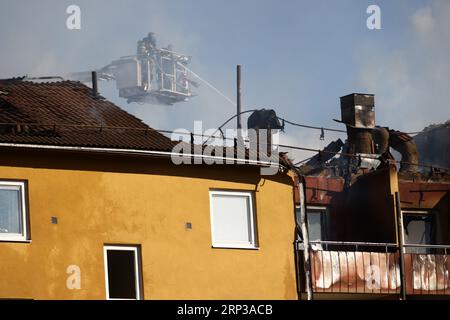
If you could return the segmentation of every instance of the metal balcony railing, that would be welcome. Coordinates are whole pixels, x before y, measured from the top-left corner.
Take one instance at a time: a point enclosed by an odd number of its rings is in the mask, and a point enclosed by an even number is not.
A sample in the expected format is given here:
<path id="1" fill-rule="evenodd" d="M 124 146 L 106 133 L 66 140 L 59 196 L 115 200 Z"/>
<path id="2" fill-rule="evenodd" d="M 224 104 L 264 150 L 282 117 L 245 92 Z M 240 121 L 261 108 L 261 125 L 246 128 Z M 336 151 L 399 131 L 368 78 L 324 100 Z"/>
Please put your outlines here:
<path id="1" fill-rule="evenodd" d="M 406 293 L 412 295 L 450 295 L 450 283 L 449 279 L 450 261 L 450 246 L 442 245 L 420 245 L 404 244 L 405 250 L 405 263 Z"/>
<path id="2" fill-rule="evenodd" d="M 400 289 L 402 285 L 402 278 L 400 272 L 400 253 L 397 244 L 391 243 L 324 241 L 310 241 L 310 257 L 312 284 L 313 293 L 361 293 L 384 294 L 400 294 Z M 405 244 L 404 263 L 404 283 L 407 295 L 450 295 L 450 283 L 449 279 L 450 261 L 450 246 L 440 245 L 419 245 Z M 296 242 L 296 247 L 298 251 L 304 250 L 301 242 Z"/>

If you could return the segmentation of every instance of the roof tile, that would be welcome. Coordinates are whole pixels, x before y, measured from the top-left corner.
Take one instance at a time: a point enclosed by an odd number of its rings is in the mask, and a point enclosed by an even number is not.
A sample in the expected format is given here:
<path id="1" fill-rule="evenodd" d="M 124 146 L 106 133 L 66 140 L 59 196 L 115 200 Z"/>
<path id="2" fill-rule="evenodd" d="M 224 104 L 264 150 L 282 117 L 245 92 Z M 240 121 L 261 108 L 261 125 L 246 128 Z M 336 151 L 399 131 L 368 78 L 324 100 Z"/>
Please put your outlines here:
<path id="1" fill-rule="evenodd" d="M 73 146 L 160 150 L 170 151 L 174 145 L 173 141 L 148 126 L 139 119 L 100 96 L 94 97 L 90 88 L 79 82 L 67 81 L 37 83 L 18 79 L 0 80 L 0 141 L 0 142 L 42 144 Z"/>

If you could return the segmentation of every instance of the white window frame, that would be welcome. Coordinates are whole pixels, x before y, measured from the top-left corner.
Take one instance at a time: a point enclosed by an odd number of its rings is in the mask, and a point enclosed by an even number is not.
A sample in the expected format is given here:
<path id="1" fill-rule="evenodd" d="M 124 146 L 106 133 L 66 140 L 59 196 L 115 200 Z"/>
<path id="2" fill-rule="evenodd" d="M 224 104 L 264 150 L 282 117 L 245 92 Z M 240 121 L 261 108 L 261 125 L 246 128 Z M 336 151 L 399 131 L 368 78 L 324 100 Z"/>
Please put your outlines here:
<path id="1" fill-rule="evenodd" d="M 325 235 L 324 232 L 324 220 L 328 211 L 328 207 L 326 206 L 311 205 L 307 205 L 306 208 L 306 213 L 307 215 L 311 213 L 319 213 L 320 215 L 320 227 L 321 239 L 318 241 L 324 241 L 324 239 L 323 239 Z M 308 221 L 308 229 L 309 227 L 309 219 Z M 310 241 L 317 241 L 315 240 L 311 240 L 310 238 Z"/>
<path id="2" fill-rule="evenodd" d="M 141 283 L 141 274 L 139 254 L 140 252 L 138 246 L 122 245 L 104 245 L 104 265 L 105 277 L 106 299 L 109 300 L 142 300 Z M 111 298 L 109 295 L 109 284 L 108 265 L 107 252 L 111 250 L 112 251 L 133 251 L 134 253 L 135 275 L 136 275 L 135 279 L 136 283 L 135 282 L 136 294 L 136 299 L 116 298 Z"/>
<path id="3" fill-rule="evenodd" d="M 227 248 L 250 249 L 259 249 L 257 242 L 256 231 L 256 223 L 254 206 L 253 201 L 253 193 L 250 191 L 236 191 L 214 190 L 210 190 L 209 194 L 210 198 L 210 210 L 211 228 L 212 248 Z M 225 241 L 227 242 L 218 241 L 215 237 L 214 231 L 215 221 L 213 206 L 213 199 L 214 195 L 237 196 L 242 196 L 247 197 L 249 202 L 250 218 L 250 226 L 251 240 L 250 242 L 234 241 Z"/>
<path id="4" fill-rule="evenodd" d="M 10 181 L 0 180 L 0 190 L 3 187 L 7 187 L 7 189 L 14 189 L 18 188 L 20 196 L 20 201 L 19 208 L 21 216 L 20 215 L 22 233 L 0 233 L 0 241 L 29 242 L 28 235 L 28 220 L 27 209 L 28 211 L 26 200 L 26 182 L 22 181 Z"/>
<path id="5" fill-rule="evenodd" d="M 306 214 L 308 217 L 309 211 L 314 211 L 317 213 L 321 212 L 320 213 L 321 217 L 321 237 L 322 239 L 326 234 L 323 233 L 324 229 L 323 222 L 324 224 L 324 218 L 326 218 L 326 215 L 328 211 L 328 206 L 324 205 L 306 205 Z M 295 213 L 296 224 L 299 225 L 300 221 L 300 217 L 297 213 L 301 210 L 301 206 L 296 204 L 295 208 L 296 212 Z M 309 231 L 309 220 L 307 223 L 308 229 Z M 311 241 L 315 241 L 317 240 L 313 240 L 309 239 Z M 321 239 L 320 241 L 324 241 L 325 240 Z"/>
<path id="6" fill-rule="evenodd" d="M 434 209 L 425 210 L 421 209 L 411 209 L 407 208 L 409 209 L 401 209 L 402 213 L 402 222 L 403 228 L 402 232 L 404 233 L 404 236 L 406 236 L 405 219 L 405 215 L 408 216 L 417 216 L 430 217 L 434 220 L 436 218 Z M 407 243 L 405 244 L 412 245 L 417 245 L 417 243 Z"/>

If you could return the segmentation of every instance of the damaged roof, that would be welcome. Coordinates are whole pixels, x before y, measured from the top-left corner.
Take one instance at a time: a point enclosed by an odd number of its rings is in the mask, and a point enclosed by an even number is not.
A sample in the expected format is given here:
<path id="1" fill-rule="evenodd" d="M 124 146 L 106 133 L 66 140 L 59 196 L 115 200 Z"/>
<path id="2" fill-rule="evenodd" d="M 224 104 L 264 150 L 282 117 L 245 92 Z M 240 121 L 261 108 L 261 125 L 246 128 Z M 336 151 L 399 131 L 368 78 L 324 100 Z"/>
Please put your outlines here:
<path id="1" fill-rule="evenodd" d="M 72 81 L 40 82 L 24 81 L 22 77 L 11 79 L 0 79 L 0 144 L 56 146 L 154 151 L 171 152 L 180 141 L 174 141 L 147 125 L 142 121 L 99 95 L 94 95 L 93 90 L 80 82 Z M 232 147 L 222 148 L 223 156 L 233 155 L 237 158 L 237 150 Z M 257 159 L 256 151 L 245 148 L 245 159 Z M 203 152 L 209 145 L 204 145 L 192 148 L 194 153 Z M 279 157 L 280 163 L 287 165 L 286 159 Z"/>
<path id="2" fill-rule="evenodd" d="M 406 181 L 399 180 L 399 189 L 401 196 L 401 201 L 402 207 L 407 208 L 433 208 L 439 205 L 440 201 L 444 201 L 445 197 L 450 198 L 450 182 L 434 182 L 424 181 L 420 182 Z"/>
<path id="3" fill-rule="evenodd" d="M 64 81 L 39 83 L 14 79 L 0 80 L 0 142 L 7 143 L 90 147 L 159 150 L 170 151 L 174 144 L 171 140 L 148 126 L 139 119 L 100 96 L 93 96 L 92 89 L 79 82 Z"/>

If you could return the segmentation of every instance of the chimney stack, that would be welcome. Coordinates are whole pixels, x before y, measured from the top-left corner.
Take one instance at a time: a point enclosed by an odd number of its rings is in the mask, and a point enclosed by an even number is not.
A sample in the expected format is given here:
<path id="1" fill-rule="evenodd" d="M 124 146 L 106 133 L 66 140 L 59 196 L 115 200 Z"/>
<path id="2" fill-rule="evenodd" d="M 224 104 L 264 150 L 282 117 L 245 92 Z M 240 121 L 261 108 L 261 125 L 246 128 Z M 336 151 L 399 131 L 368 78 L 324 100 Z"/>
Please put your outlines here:
<path id="1" fill-rule="evenodd" d="M 350 149 L 350 152 L 354 153 L 373 154 L 375 151 L 372 135 L 372 131 L 375 127 L 374 96 L 373 94 L 366 94 L 352 93 L 352 94 L 344 96 L 340 98 L 341 106 L 341 112 L 342 122 L 347 126 L 348 141 Z"/>
<path id="2" fill-rule="evenodd" d="M 96 71 L 92 71 L 92 84 L 93 96 L 96 97 L 98 96 L 98 92 L 97 79 L 97 73 Z"/>

